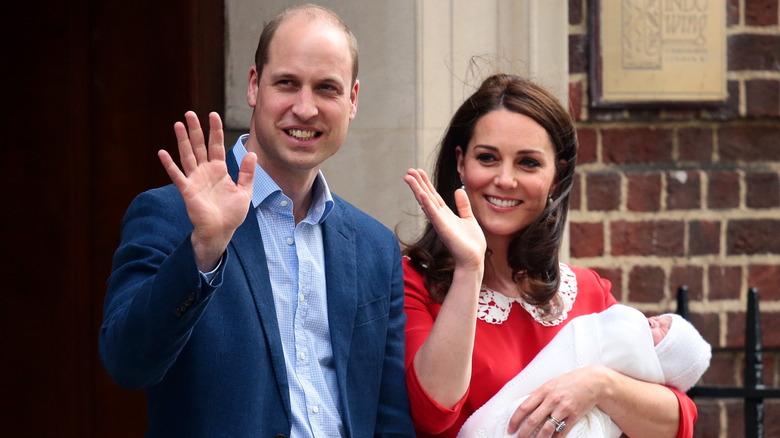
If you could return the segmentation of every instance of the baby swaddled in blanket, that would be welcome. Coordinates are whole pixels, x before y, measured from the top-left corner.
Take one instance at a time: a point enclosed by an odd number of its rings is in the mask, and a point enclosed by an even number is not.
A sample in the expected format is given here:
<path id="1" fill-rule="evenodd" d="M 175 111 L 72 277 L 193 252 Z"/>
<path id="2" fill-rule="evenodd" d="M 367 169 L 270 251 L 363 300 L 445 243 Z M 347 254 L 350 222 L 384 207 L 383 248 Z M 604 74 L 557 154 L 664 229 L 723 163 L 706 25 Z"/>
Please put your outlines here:
<path id="1" fill-rule="evenodd" d="M 678 315 L 670 314 L 647 318 L 638 310 L 624 305 L 616 304 L 601 312 L 577 317 L 561 330 L 533 361 L 479 409 L 471 415 L 459 432 L 458 437 L 501 438 L 516 436 L 507 434 L 507 427 L 512 414 L 533 390 L 552 378 L 589 365 L 602 365 L 631 377 L 654 383 L 664 384 L 685 392 L 696 383 L 708 367 L 711 359 L 711 347 L 690 323 Z M 569 429 L 567 437 L 619 437 L 623 432 L 602 410 L 594 408 Z"/>

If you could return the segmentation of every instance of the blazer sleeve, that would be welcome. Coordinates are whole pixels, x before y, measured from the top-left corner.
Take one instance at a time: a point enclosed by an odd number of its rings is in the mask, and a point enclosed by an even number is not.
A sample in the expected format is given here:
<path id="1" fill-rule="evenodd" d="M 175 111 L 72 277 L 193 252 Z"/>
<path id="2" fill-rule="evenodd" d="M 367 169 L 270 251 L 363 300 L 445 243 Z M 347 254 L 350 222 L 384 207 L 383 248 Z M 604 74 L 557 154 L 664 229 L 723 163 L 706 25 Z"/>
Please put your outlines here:
<path id="1" fill-rule="evenodd" d="M 104 303 L 103 322 L 99 334 L 99 351 L 104 367 L 117 384 L 128 389 L 148 388 L 161 380 L 186 343 L 195 324 L 205 309 L 211 295 L 222 282 L 222 268 L 209 285 L 198 270 L 190 240 L 192 227 L 180 196 L 172 185 L 140 194 L 131 204 L 123 220 L 120 245 L 116 251 Z"/>
<path id="2" fill-rule="evenodd" d="M 404 311 L 404 281 L 400 250 L 394 238 L 393 262 L 389 320 L 387 331 L 387 338 L 375 432 L 376 437 L 409 437 L 414 436 L 414 430 L 410 414 L 409 400 L 404 382 L 404 365 L 405 343 L 404 329 L 406 318 Z"/>

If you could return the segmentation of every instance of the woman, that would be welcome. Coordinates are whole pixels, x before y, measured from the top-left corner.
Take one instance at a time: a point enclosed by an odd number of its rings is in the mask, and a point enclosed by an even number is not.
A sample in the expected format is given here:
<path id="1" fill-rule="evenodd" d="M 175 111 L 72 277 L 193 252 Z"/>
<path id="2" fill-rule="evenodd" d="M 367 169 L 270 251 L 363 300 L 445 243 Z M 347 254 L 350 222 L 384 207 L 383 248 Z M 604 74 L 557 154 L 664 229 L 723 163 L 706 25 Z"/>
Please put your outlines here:
<path id="1" fill-rule="evenodd" d="M 549 92 L 520 77 L 501 74 L 489 77 L 456 112 L 443 139 L 431 183 L 424 171 L 410 169 L 405 179 L 429 220 L 422 237 L 405 250 L 407 385 L 418 436 L 455 437 L 465 420 L 529 363 L 566 323 L 577 316 L 598 312 L 616 303 L 607 280 L 601 279 L 595 272 L 558 263 L 558 254 L 567 213 L 577 150 L 576 132 L 568 113 Z M 548 437 L 574 423 L 595 406 L 610 416 L 629 437 L 691 437 L 697 411 L 689 397 L 666 386 L 638 381 L 601 366 L 590 366 L 556 377 L 538 388 L 517 408 L 509 423 L 508 432 L 529 438 L 538 428 L 538 436 Z"/>

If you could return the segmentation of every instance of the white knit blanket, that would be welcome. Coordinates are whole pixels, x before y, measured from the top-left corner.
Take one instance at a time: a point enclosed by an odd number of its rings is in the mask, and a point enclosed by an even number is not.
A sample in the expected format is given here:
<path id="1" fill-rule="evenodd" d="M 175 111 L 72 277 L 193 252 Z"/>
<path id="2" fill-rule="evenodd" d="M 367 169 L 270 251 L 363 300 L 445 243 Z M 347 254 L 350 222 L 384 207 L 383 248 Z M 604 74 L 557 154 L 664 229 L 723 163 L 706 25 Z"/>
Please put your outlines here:
<path id="1" fill-rule="evenodd" d="M 515 437 L 506 433 L 509 419 L 528 394 L 552 378 L 589 365 L 603 365 L 634 378 L 654 383 L 663 383 L 663 374 L 660 363 L 655 353 L 651 332 L 646 318 L 640 311 L 624 305 L 614 305 L 599 313 L 580 316 L 570 321 L 532 361 L 485 404 L 470 416 L 459 432 L 458 437 L 498 438 Z M 609 416 L 597 408 L 590 410 L 577 424 L 567 426 L 568 438 L 591 437 L 619 437 L 622 432 Z"/>

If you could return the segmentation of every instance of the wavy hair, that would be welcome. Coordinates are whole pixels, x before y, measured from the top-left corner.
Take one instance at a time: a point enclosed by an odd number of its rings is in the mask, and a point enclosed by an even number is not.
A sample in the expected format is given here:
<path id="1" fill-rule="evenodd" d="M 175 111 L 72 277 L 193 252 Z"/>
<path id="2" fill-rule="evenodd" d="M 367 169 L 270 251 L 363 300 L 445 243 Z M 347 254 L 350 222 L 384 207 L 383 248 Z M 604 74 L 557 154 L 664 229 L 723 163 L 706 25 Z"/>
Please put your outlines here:
<path id="1" fill-rule="evenodd" d="M 456 147 L 461 146 L 465 150 L 473 135 L 475 125 L 483 116 L 495 110 L 504 109 L 530 117 L 545 129 L 553 145 L 556 157 L 556 184 L 552 197 L 539 217 L 532 223 L 512 236 L 507 257 L 514 281 L 523 299 L 527 302 L 539 306 L 543 312 L 552 313 L 555 307 L 552 301 L 560 285 L 559 252 L 567 216 L 578 146 L 574 124 L 568 112 L 552 94 L 540 86 L 522 77 L 506 74 L 494 74 L 483 81 L 481 85 L 459 108 L 453 116 L 440 145 L 431 181 L 450 209 L 457 214 L 453 192 L 462 185 L 457 170 Z M 426 286 L 435 302 L 443 301 L 451 284 L 455 261 L 429 222 L 418 240 L 405 248 L 404 252 L 411 260 L 412 264 L 423 276 Z"/>

